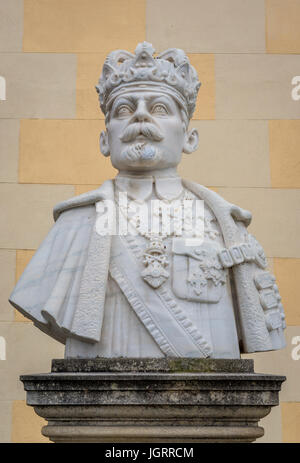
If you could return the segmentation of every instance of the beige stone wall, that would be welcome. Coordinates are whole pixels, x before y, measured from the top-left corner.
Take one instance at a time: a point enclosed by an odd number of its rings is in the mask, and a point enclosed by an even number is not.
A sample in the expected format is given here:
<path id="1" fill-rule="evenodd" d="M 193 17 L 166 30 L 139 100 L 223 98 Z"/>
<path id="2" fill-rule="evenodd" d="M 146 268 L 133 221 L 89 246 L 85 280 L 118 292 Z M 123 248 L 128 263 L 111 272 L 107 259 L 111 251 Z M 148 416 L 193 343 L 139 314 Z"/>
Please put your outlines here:
<path id="1" fill-rule="evenodd" d="M 26 404 L 23 386 L 18 380 L 20 374 L 49 371 L 51 358 L 63 357 L 63 347 L 38 331 L 33 325 L 9 306 L 7 298 L 24 267 L 49 230 L 52 222 L 52 208 L 55 203 L 95 187 L 114 174 L 110 161 L 99 155 L 98 137 L 104 123 L 94 90 L 106 52 L 116 48 L 124 48 L 133 51 L 137 43 L 146 39 L 154 44 L 157 52 L 175 46 L 188 52 L 192 63 L 197 69 L 202 83 L 193 124 L 200 132 L 200 144 L 197 153 L 185 157 L 180 170 L 184 176 L 214 188 L 227 199 L 253 211 L 254 219 L 250 228 L 264 246 L 278 280 L 287 316 L 287 348 L 280 352 L 253 355 L 257 371 L 286 374 L 288 378 L 281 394 L 281 404 L 265 420 L 266 435 L 261 442 L 300 442 L 300 361 L 292 358 L 295 338 L 300 335 L 300 310 L 298 305 L 300 274 L 299 215 L 300 193 L 300 100 L 292 100 L 292 78 L 300 74 L 300 0 L 11 0 L 0 0 L 0 75 L 6 81 L 6 100 L 0 100 L 0 204 L 1 208 L 0 257 L 1 276 L 0 281 L 0 442 L 39 442 L 47 440 L 39 435 L 42 422 Z"/>

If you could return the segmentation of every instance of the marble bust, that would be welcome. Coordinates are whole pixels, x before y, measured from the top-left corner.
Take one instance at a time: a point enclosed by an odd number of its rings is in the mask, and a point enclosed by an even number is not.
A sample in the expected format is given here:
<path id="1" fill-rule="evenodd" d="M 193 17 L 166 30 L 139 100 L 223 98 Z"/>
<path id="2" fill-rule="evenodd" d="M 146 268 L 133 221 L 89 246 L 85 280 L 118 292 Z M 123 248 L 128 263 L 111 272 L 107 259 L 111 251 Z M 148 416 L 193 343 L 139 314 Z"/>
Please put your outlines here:
<path id="1" fill-rule="evenodd" d="M 28 265 L 10 297 L 11 304 L 27 317 L 41 330 L 66 345 L 65 357 L 194 357 L 239 358 L 241 352 L 255 352 L 279 349 L 285 346 L 284 334 L 285 318 L 274 276 L 266 270 L 267 264 L 263 249 L 247 229 L 251 219 L 251 213 L 226 201 L 216 193 L 196 183 L 181 178 L 176 171 L 183 152 L 189 154 L 197 149 L 198 131 L 189 127 L 200 85 L 197 74 L 182 49 L 169 49 L 155 57 L 152 44 L 145 42 L 138 45 L 134 54 L 120 50 L 110 53 L 106 59 L 97 88 L 101 109 L 105 116 L 106 130 L 100 135 L 100 148 L 104 156 L 110 156 L 112 164 L 120 173 L 112 180 L 106 181 L 97 189 L 60 203 L 54 209 L 55 224 Z"/>

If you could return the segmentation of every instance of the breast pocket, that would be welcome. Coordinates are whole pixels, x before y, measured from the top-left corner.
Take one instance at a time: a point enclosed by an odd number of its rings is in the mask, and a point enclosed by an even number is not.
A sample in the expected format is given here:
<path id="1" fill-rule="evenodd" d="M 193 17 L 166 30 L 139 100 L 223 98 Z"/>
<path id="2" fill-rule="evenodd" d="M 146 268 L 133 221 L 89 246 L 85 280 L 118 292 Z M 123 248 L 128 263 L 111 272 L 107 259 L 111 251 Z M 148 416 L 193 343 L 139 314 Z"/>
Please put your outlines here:
<path id="1" fill-rule="evenodd" d="M 218 258 L 218 250 L 208 243 L 204 243 L 200 245 L 192 246 L 187 245 L 189 241 L 183 238 L 173 238 L 172 259 L 173 263 L 172 274 L 172 285 L 174 294 L 179 298 L 197 302 L 216 303 L 220 301 L 225 291 L 225 286 L 228 270 L 224 269 Z"/>

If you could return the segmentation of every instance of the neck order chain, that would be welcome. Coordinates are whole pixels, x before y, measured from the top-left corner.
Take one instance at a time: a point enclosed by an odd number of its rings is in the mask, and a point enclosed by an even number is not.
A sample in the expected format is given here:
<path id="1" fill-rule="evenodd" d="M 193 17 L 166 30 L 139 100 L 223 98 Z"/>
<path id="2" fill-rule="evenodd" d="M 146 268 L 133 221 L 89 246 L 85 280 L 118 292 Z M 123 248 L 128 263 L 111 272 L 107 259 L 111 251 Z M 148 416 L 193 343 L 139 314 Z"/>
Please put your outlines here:
<path id="1" fill-rule="evenodd" d="M 165 239 L 170 236 L 180 236 L 184 235 L 193 236 L 199 236 L 192 225 L 193 215 L 193 205 L 196 198 L 191 192 L 184 190 L 180 198 L 176 200 L 158 200 L 150 204 L 157 206 L 150 210 L 150 216 L 155 218 L 157 226 L 155 232 L 146 228 L 140 213 L 139 209 L 144 206 L 144 212 L 148 213 L 147 220 L 149 217 L 149 211 L 146 203 L 126 199 L 126 204 L 122 204 L 118 199 L 119 193 L 125 193 L 120 190 L 116 190 L 116 201 L 118 205 L 118 209 L 125 218 L 130 226 L 134 229 L 136 233 L 142 236 L 149 242 L 143 254 L 143 263 L 145 268 L 141 273 L 142 278 L 153 288 L 157 288 L 169 277 L 169 273 L 166 269 L 169 264 L 166 251 Z M 163 213 L 168 225 L 168 230 L 163 231 Z M 186 210 L 187 203 L 190 205 Z M 148 220 L 145 221 L 145 214 L 144 221 L 148 224 Z"/>

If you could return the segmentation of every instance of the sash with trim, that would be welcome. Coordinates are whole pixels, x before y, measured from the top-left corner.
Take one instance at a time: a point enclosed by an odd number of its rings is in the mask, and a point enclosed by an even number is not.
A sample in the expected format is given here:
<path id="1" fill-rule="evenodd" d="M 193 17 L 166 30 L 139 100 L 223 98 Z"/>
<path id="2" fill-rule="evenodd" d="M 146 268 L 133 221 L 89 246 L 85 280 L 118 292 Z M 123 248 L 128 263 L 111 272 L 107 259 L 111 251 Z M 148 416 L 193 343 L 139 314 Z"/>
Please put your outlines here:
<path id="1" fill-rule="evenodd" d="M 110 273 L 112 277 L 117 283 L 135 312 L 139 318 L 156 342 L 162 351 L 166 356 L 181 357 L 207 357 L 212 356 L 212 349 L 193 323 L 186 315 L 165 285 L 155 289 L 151 287 L 145 282 L 141 276 L 143 251 L 141 251 L 136 243 L 136 237 L 131 235 L 124 236 L 120 236 L 115 235 L 111 252 Z"/>

